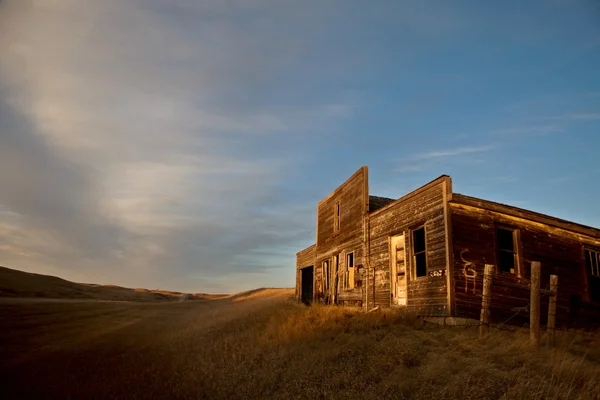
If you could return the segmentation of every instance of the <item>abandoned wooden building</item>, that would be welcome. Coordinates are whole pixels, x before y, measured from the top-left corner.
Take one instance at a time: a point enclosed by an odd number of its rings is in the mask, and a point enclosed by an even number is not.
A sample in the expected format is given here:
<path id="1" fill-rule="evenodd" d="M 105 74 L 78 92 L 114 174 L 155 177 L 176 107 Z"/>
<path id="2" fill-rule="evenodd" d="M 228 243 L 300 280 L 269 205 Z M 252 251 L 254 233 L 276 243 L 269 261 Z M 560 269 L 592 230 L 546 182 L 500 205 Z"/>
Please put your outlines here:
<path id="1" fill-rule="evenodd" d="M 495 280 L 516 284 L 512 286 L 493 287 L 491 309 L 492 320 L 499 321 L 512 316 L 530 300 L 527 288 L 531 261 L 540 261 L 542 267 L 541 286 L 548 287 L 550 274 L 558 275 L 557 324 L 577 326 L 600 323 L 600 230 L 538 213 L 452 192 L 452 178 L 443 175 L 397 200 L 369 195 L 368 168 L 364 166 L 317 204 L 316 243 L 297 253 L 296 294 L 298 301 L 361 306 L 368 310 L 377 307 L 403 307 L 421 316 L 436 317 L 451 321 L 466 318 L 478 319 L 480 314 L 484 264 L 496 265 Z M 542 311 L 547 309 L 542 298 Z"/>

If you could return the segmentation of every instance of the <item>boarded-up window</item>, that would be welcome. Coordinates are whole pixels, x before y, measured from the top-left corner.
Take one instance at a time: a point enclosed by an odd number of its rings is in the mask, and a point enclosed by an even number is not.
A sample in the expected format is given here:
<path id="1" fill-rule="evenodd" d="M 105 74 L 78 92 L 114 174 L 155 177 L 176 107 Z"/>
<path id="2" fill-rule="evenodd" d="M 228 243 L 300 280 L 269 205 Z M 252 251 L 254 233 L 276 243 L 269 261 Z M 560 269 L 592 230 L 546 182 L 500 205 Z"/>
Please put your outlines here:
<path id="1" fill-rule="evenodd" d="M 517 273 L 517 260 L 518 258 L 516 242 L 516 231 L 508 228 L 498 228 L 496 232 L 497 236 L 498 262 L 498 267 L 499 271 L 515 274 Z"/>
<path id="2" fill-rule="evenodd" d="M 590 301 L 600 302 L 600 252 L 588 249 L 585 249 L 585 258 L 586 268 L 588 276 L 589 289 Z"/>
<path id="3" fill-rule="evenodd" d="M 427 265 L 426 244 L 426 240 L 425 227 L 421 227 L 413 231 L 413 254 L 415 273 L 415 277 L 423 277 L 427 276 Z"/>
<path id="4" fill-rule="evenodd" d="M 347 289 L 353 289 L 354 287 L 354 254 L 353 252 L 346 254 L 346 278 L 345 280 Z"/>

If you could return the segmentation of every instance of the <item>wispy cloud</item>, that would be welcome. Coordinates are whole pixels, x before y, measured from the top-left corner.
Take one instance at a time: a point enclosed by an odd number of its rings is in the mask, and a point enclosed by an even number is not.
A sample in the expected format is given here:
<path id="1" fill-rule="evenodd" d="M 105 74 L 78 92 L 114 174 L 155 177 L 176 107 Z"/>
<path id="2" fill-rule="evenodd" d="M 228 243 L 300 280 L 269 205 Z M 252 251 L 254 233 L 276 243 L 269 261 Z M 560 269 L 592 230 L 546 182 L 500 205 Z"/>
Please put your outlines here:
<path id="1" fill-rule="evenodd" d="M 460 158 L 463 163 L 466 156 L 473 162 L 477 162 L 479 159 L 473 156 L 485 153 L 491 151 L 498 146 L 492 145 L 482 145 L 480 146 L 460 147 L 443 149 L 421 153 L 415 155 L 407 158 L 407 162 L 393 169 L 394 172 L 419 172 L 424 171 L 440 162 L 451 162 L 453 159 Z"/>
<path id="2" fill-rule="evenodd" d="M 495 135 L 541 135 L 555 133 L 560 132 L 564 132 L 565 130 L 562 126 L 554 124 L 544 125 L 529 125 L 525 124 L 498 129 L 492 130 L 491 129 L 490 134 Z"/>
<path id="3" fill-rule="evenodd" d="M 59 267 L 63 276 L 100 282 L 155 286 L 157 282 L 184 290 L 240 290 L 261 282 L 229 281 L 229 286 L 211 287 L 211 283 L 257 271 L 263 278 L 283 264 L 279 248 L 302 240 L 313 222 L 312 207 L 290 228 L 287 212 L 273 213 L 302 203 L 302 197 L 284 193 L 281 187 L 287 173 L 301 168 L 303 159 L 285 147 L 286 141 L 300 135 L 307 142 L 335 129 L 335 124 L 353 113 L 354 102 L 337 95 L 306 96 L 293 102 L 284 100 L 295 91 L 313 92 L 301 78 L 302 69 L 286 70 L 289 64 L 296 65 L 306 44 L 302 35 L 281 36 L 290 29 L 305 30 L 300 20 L 291 18 L 289 26 L 275 24 L 262 30 L 236 23 L 237 6 L 207 8 L 193 2 L 184 2 L 165 13 L 163 1 L 114 0 L 50 2 L 42 7 L 26 2 L 7 0 L 0 6 L 1 48 L 6 49 L 0 61 L 0 201 L 0 243 L 2 247 L 0 262 L 13 267 L 55 273 Z M 250 254 L 260 248 L 274 255 L 252 260 Z M 214 12 L 224 17 L 198 21 Z M 262 204 L 270 204 L 269 210 L 256 211 Z M 294 15 L 293 10 L 279 9 L 279 13 Z M 286 268 L 278 277 L 294 274 Z M 266 7 L 239 3 L 238 7 Z M 277 81 L 278 91 L 268 87 Z M 293 263 L 293 251 L 285 262 Z M 268 202 L 278 197 L 278 205 Z"/>
<path id="4" fill-rule="evenodd" d="M 600 113 L 596 112 L 582 112 L 578 113 L 570 113 L 562 115 L 556 116 L 542 117 L 538 119 L 545 120 L 571 121 L 597 120 L 600 120 Z"/>
<path id="5" fill-rule="evenodd" d="M 414 157 L 415 160 L 419 160 L 441 158 L 447 157 L 458 156 L 468 154 L 479 153 L 486 152 L 491 150 L 495 147 L 490 145 L 484 145 L 486 146 L 466 147 L 462 147 L 440 150 L 434 151 L 418 154 Z"/>
<path id="6" fill-rule="evenodd" d="M 398 167 L 393 170 L 395 172 L 404 172 L 402 173 L 411 172 L 420 172 L 425 170 L 426 169 L 426 165 L 422 164 L 405 164 L 407 165 L 402 165 Z"/>

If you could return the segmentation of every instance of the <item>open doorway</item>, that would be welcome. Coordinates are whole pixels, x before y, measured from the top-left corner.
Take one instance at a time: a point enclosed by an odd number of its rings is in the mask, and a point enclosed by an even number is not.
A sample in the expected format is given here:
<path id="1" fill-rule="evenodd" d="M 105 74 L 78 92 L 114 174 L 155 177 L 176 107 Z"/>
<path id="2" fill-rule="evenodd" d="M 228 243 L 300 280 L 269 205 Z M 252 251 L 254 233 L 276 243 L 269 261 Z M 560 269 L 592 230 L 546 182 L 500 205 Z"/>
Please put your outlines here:
<path id="1" fill-rule="evenodd" d="M 314 266 L 309 266 L 301 269 L 301 298 L 302 302 L 308 305 L 312 303 L 313 297 Z"/>

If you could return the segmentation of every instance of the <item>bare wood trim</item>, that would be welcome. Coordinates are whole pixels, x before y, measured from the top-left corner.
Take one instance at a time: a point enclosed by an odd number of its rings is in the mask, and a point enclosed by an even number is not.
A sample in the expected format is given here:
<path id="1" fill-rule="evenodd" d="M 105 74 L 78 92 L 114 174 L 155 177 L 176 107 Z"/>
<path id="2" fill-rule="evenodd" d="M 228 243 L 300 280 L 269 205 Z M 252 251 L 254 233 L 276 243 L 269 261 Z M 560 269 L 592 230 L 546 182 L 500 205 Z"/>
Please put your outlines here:
<path id="1" fill-rule="evenodd" d="M 439 177 L 428 183 L 398 199 L 375 211 L 369 214 L 372 215 L 376 215 L 385 211 L 392 207 L 409 199 L 427 190 L 440 184 L 444 181 L 450 179 L 450 177 L 446 175 L 443 175 Z"/>
<path id="2" fill-rule="evenodd" d="M 446 267 L 447 289 L 447 312 L 449 316 L 453 316 L 454 310 L 454 256 L 452 248 L 452 236 L 451 223 L 450 219 L 451 217 L 448 203 L 452 196 L 452 182 L 450 177 L 443 182 L 443 195 L 445 235 L 446 257 Z"/>
<path id="3" fill-rule="evenodd" d="M 521 229 L 515 229 L 513 233 L 513 240 L 516 252 L 516 274 L 518 278 L 522 278 L 524 275 L 523 252 L 521 236 Z"/>
<path id="4" fill-rule="evenodd" d="M 489 210 L 519 218 L 536 222 L 552 226 L 584 235 L 589 236 L 595 239 L 600 239 L 600 229 L 572 222 L 532 211 L 477 198 L 456 193 L 454 193 L 453 202 L 465 205 Z"/>
<path id="5" fill-rule="evenodd" d="M 530 299 L 531 297 L 530 306 L 530 342 L 532 346 L 536 348 L 539 347 L 540 337 L 540 285 L 541 267 L 539 262 L 533 261 L 531 264 L 531 292 Z"/>

